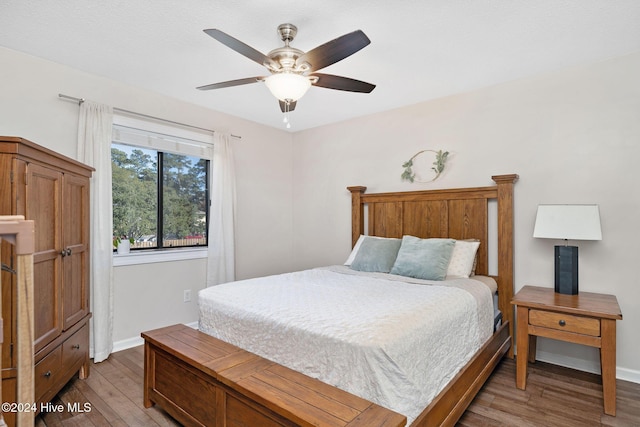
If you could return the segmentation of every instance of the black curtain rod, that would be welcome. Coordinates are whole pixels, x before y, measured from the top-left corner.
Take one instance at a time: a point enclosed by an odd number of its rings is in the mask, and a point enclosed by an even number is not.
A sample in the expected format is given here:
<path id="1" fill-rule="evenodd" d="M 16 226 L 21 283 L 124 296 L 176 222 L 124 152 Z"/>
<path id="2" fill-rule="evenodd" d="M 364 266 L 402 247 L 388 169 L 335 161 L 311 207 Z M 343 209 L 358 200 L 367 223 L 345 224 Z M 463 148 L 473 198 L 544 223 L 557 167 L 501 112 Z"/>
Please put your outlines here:
<path id="1" fill-rule="evenodd" d="M 150 119 L 173 124 L 186 127 L 208 132 L 214 133 L 217 131 L 196 126 L 174 121 L 161 118 L 136 112 L 115 107 L 112 107 L 114 111 L 133 115 Z M 78 98 L 70 96 L 63 94 L 58 94 L 59 98 L 75 102 L 80 105 L 86 100 L 83 98 Z M 243 137 L 231 134 L 230 136 L 236 138 L 240 139 Z"/>

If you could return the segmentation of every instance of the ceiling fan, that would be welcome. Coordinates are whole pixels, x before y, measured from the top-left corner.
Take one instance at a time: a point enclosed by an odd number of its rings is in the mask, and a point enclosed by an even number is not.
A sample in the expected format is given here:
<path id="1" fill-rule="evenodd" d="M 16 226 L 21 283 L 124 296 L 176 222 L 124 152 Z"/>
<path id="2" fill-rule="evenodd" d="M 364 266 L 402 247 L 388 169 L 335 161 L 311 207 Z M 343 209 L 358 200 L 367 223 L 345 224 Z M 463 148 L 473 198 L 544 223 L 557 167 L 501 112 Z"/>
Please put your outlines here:
<path id="1" fill-rule="evenodd" d="M 294 110 L 297 102 L 306 92 L 311 85 L 324 88 L 354 92 L 369 93 L 375 88 L 373 84 L 345 77 L 316 72 L 348 57 L 371 43 L 368 37 L 360 30 L 349 33 L 321 45 L 305 53 L 289 45 L 297 33 L 297 27 L 289 23 L 278 26 L 277 30 L 283 42 L 284 46 L 271 51 L 266 55 L 240 41 L 217 29 L 204 29 L 205 33 L 230 48 L 263 66 L 272 74 L 268 76 L 259 76 L 216 83 L 198 87 L 199 90 L 211 90 L 260 82 L 264 82 L 274 96 L 278 98 L 281 111 L 286 113 Z"/>

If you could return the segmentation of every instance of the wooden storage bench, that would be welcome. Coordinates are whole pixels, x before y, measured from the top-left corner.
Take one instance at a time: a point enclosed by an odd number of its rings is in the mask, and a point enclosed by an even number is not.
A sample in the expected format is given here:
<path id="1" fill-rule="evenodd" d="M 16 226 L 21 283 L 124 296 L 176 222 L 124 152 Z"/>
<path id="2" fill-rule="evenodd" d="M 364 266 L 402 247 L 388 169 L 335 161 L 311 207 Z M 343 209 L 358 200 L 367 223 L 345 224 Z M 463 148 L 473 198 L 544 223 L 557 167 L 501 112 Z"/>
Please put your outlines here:
<path id="1" fill-rule="evenodd" d="M 183 325 L 176 325 L 142 333 L 145 342 L 144 401 L 145 408 L 158 404 L 178 421 L 187 426 L 244 427 L 299 426 L 398 427 L 406 425 L 406 417 L 363 399 Z"/>

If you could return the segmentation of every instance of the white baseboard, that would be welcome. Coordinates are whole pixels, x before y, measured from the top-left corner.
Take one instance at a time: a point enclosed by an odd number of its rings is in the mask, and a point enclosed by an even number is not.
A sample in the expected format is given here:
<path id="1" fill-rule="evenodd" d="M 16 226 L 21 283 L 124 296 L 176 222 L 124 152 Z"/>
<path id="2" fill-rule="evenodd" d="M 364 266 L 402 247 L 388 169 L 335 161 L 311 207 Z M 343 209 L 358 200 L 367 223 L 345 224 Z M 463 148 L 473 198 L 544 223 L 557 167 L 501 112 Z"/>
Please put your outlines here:
<path id="1" fill-rule="evenodd" d="M 616 374 L 617 378 L 627 381 L 628 381 L 640 384 L 640 371 L 617 367 Z"/>
<path id="2" fill-rule="evenodd" d="M 113 342 L 113 352 L 116 352 L 132 348 L 144 344 L 144 340 L 139 336 Z M 194 329 L 198 329 L 198 321 L 192 322 L 185 325 Z"/>
<path id="3" fill-rule="evenodd" d="M 538 351 L 536 354 L 536 360 L 574 369 L 597 374 L 600 374 L 600 366 L 589 361 L 549 352 Z M 640 371 L 618 367 L 616 369 L 616 378 L 619 379 L 640 384 Z"/>

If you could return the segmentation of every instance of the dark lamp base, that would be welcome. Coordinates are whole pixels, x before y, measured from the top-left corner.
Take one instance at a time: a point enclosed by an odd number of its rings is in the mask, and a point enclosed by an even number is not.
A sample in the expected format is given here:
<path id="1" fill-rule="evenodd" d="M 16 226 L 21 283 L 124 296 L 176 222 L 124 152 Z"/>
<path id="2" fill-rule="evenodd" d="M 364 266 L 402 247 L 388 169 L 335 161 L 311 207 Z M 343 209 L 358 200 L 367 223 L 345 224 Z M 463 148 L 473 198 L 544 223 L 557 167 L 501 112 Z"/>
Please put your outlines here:
<path id="1" fill-rule="evenodd" d="M 555 292 L 562 294 L 574 295 L 578 294 L 578 247 L 574 246 L 555 246 Z"/>

